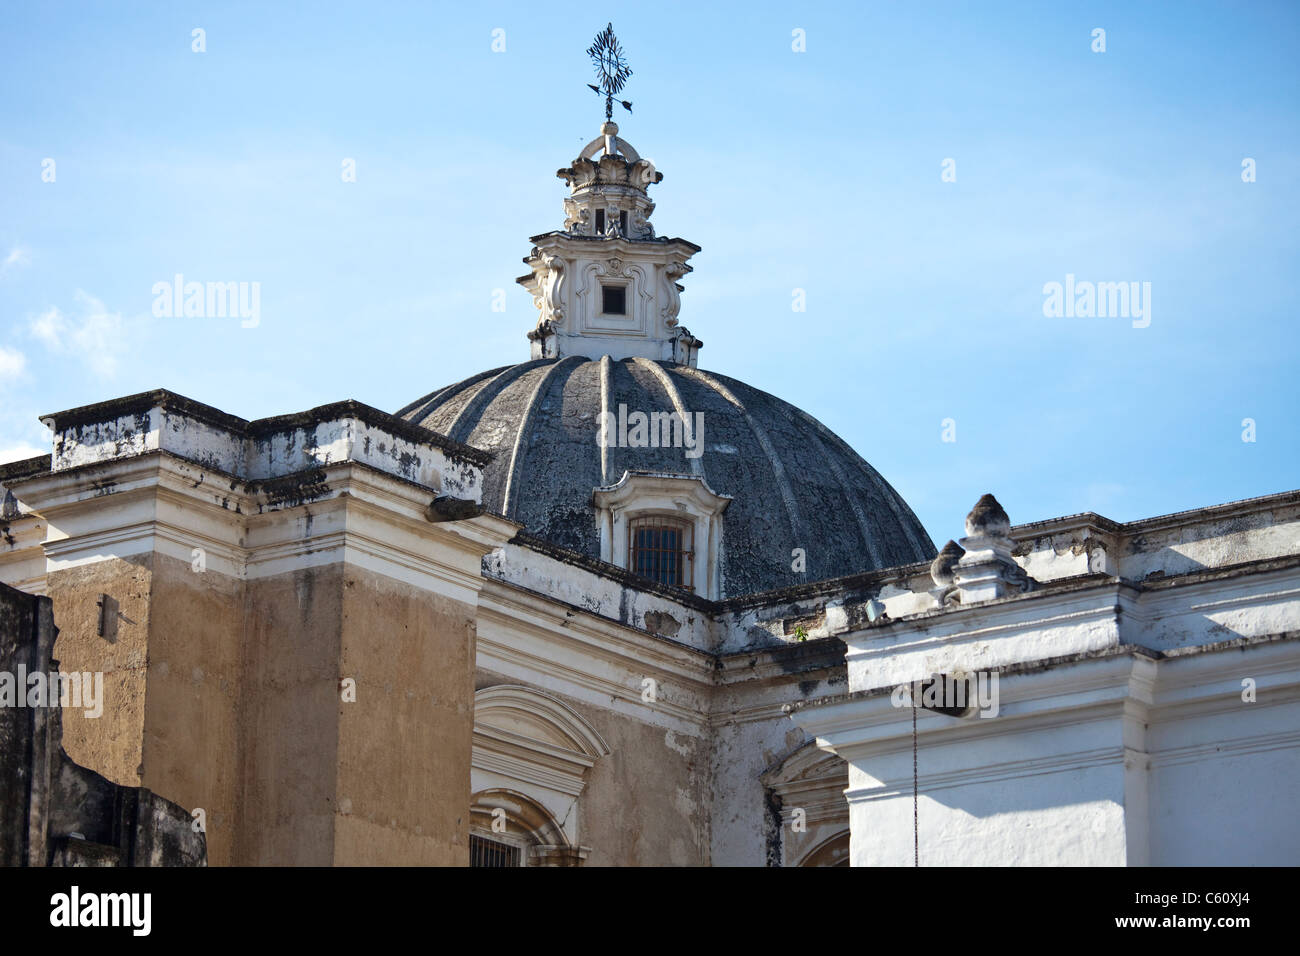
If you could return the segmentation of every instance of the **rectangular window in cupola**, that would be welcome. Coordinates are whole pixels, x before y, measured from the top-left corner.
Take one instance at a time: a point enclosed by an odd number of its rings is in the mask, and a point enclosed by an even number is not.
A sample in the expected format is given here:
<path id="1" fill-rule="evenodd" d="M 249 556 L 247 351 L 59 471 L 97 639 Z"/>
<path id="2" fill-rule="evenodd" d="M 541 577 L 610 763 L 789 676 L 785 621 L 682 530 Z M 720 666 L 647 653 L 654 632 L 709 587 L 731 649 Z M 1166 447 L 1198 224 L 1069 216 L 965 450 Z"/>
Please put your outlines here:
<path id="1" fill-rule="evenodd" d="M 619 285 L 603 285 L 602 290 L 602 313 L 606 315 L 626 315 L 626 287 Z"/>

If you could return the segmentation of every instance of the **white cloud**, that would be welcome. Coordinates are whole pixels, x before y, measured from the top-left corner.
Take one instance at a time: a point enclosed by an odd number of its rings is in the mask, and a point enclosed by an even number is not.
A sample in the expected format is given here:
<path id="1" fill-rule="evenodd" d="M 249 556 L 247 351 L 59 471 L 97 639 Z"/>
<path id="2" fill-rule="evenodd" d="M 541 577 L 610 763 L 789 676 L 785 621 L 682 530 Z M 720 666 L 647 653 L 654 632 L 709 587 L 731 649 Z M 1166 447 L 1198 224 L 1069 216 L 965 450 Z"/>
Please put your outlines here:
<path id="1" fill-rule="evenodd" d="M 20 442 L 13 445 L 0 446 L 0 464 L 32 458 L 51 453 L 49 448 L 39 448 L 26 442 Z"/>
<path id="2" fill-rule="evenodd" d="M 61 351 L 63 346 L 62 337 L 67 325 L 58 307 L 52 307 L 32 321 L 28 332 L 54 351 Z"/>
<path id="3" fill-rule="evenodd" d="M 74 357 L 86 365 L 93 373 L 102 378 L 112 378 L 117 372 L 119 355 L 125 350 L 122 315 L 116 312 L 110 312 L 103 303 L 79 289 L 74 296 L 77 306 L 77 315 L 70 316 L 53 306 L 31 322 L 28 332 L 53 352 Z"/>
<path id="4" fill-rule="evenodd" d="M 0 277 L 17 268 L 30 264 L 30 252 L 25 246 L 14 246 L 0 263 Z"/>
<path id="5" fill-rule="evenodd" d="M 0 345 L 0 389 L 13 383 L 22 375 L 26 367 L 26 357 L 22 352 Z"/>

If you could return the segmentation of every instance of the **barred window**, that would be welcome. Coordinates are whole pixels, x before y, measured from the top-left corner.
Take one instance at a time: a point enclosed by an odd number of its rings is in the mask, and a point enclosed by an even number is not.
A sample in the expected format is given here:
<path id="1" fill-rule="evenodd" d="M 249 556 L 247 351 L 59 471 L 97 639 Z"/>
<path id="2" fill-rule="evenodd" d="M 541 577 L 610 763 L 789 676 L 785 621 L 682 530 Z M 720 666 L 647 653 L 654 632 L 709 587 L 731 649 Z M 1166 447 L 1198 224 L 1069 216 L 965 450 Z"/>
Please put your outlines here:
<path id="1" fill-rule="evenodd" d="M 516 845 L 495 840 L 474 834 L 470 834 L 470 867 L 516 867 L 521 865 L 521 848 Z"/>
<path id="2" fill-rule="evenodd" d="M 665 585 L 692 590 L 693 577 L 691 564 L 693 557 L 691 524 L 660 516 L 647 516 L 633 519 L 630 524 L 629 570 Z"/>

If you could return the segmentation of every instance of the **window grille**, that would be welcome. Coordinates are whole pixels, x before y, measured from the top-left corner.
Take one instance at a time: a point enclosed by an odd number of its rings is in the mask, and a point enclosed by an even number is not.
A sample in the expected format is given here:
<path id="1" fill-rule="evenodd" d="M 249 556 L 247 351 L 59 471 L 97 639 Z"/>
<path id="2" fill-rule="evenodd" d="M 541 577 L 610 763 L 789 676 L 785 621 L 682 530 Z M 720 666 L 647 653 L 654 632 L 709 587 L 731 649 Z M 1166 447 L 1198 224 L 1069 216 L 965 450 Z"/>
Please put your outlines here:
<path id="1" fill-rule="evenodd" d="M 633 519 L 630 524 L 630 570 L 665 585 L 693 591 L 691 525 L 657 515 Z"/>
<path id="2" fill-rule="evenodd" d="M 515 845 L 472 834 L 470 834 L 470 867 L 520 867 L 521 848 Z"/>

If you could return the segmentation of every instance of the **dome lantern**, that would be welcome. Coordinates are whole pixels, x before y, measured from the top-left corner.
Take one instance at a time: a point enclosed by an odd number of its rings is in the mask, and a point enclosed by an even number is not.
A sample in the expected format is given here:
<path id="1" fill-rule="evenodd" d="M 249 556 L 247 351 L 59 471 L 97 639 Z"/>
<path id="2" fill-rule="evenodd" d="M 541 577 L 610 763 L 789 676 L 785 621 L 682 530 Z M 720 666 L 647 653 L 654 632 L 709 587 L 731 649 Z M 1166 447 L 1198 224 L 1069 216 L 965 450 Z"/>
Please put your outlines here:
<path id="1" fill-rule="evenodd" d="M 649 220 L 656 204 L 648 196 L 648 187 L 664 177 L 619 134 L 619 127 L 609 117 L 613 92 L 619 91 L 627 72 L 617 49 L 618 83 L 606 77 L 596 92 L 605 91 L 607 117 L 599 133 L 570 165 L 556 173 L 569 187 L 562 228 L 532 237 L 533 249 L 523 260 L 531 272 L 515 280 L 529 292 L 538 311 L 536 326 L 528 333 L 532 359 L 609 356 L 613 359 L 643 358 L 695 367 L 701 342 L 679 323 L 681 278 L 693 269 L 687 262 L 701 247 L 680 238 L 657 237 Z"/>

